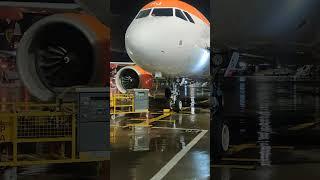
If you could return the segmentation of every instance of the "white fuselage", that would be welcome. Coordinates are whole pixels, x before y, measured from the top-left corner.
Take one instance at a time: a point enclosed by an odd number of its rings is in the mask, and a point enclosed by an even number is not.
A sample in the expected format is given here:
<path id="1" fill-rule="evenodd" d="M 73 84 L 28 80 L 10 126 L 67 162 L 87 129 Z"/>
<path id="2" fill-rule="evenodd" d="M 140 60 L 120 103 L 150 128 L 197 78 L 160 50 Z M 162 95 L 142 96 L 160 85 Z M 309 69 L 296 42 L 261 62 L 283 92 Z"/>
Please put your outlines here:
<path id="1" fill-rule="evenodd" d="M 147 71 L 154 73 L 160 73 L 167 76 L 174 77 L 184 76 L 185 77 L 189 77 L 209 74 L 210 54 L 209 48 L 210 46 L 210 25 L 206 23 L 196 16 L 189 13 L 194 21 L 194 23 L 187 21 L 175 16 L 175 8 L 173 8 L 173 16 L 151 16 L 153 8 L 147 17 L 135 19 L 133 21 L 128 28 L 125 37 L 125 43 L 127 52 L 132 61 Z"/>

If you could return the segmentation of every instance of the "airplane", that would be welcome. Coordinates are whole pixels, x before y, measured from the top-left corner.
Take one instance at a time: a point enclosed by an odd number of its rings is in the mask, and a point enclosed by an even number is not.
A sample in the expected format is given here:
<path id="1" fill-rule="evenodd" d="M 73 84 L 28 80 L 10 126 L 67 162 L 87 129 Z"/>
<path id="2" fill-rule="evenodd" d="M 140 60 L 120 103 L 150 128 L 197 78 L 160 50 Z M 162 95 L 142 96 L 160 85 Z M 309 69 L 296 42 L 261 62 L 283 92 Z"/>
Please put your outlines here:
<path id="1" fill-rule="evenodd" d="M 180 0 L 157 0 L 149 3 L 142 8 L 138 13 L 127 29 L 125 36 L 125 45 L 126 51 L 133 62 L 144 70 L 153 74 L 154 78 L 165 77 L 170 79 L 170 106 L 179 112 L 182 108 L 182 102 L 179 98 L 179 86 L 184 84 L 185 78 L 192 78 L 196 79 L 202 77 L 204 78 L 209 77 L 210 51 L 210 22 L 203 14 L 194 7 Z M 126 69 L 118 73 L 125 73 L 127 80 L 129 75 L 133 80 L 137 75 L 126 73 Z M 119 74 L 118 78 L 123 78 Z M 126 85 L 132 88 L 132 85 Z M 132 71 L 131 67 L 128 71 Z"/>
<path id="2" fill-rule="evenodd" d="M 21 29 L 25 30 L 17 51 L 17 64 L 22 80 L 33 95 L 40 99 L 47 100 L 53 98 L 56 93 L 68 86 L 73 86 L 90 82 L 94 84 L 99 84 L 103 80 L 97 76 L 102 73 L 100 63 L 106 62 L 108 46 L 104 46 L 104 51 L 101 45 L 109 43 L 108 27 L 111 23 L 110 16 L 110 2 L 102 0 L 92 3 L 82 0 L 76 0 L 75 3 L 59 3 L 6 1 L 1 3 L 0 5 L 10 8 L 21 10 L 23 15 L 34 12 L 45 14 L 28 27 Z M 156 75 L 165 75 L 172 78 L 191 77 L 189 76 L 198 77 L 198 73 L 208 76 L 209 72 L 208 66 L 210 53 L 208 49 L 210 45 L 210 25 L 208 20 L 195 8 L 181 1 L 174 0 L 160 1 L 158 0 L 149 4 L 140 11 L 150 10 L 154 9 L 155 13 L 168 10 L 172 13 L 171 17 L 158 16 L 154 17 L 149 16 L 135 19 L 130 26 L 126 35 L 126 48 L 131 51 L 130 57 L 135 59 L 135 63 L 143 69 Z M 168 20 L 172 23 L 176 23 L 178 28 L 174 28 L 169 34 L 176 34 L 176 42 L 172 42 L 171 51 L 164 49 L 159 51 L 162 55 L 156 57 L 167 60 L 165 64 L 160 64 L 160 69 L 150 69 L 150 64 L 141 62 L 134 58 L 134 55 L 139 55 L 148 56 L 148 54 L 139 54 L 135 52 L 137 48 L 132 36 L 136 31 L 129 32 L 130 27 L 144 27 L 139 25 L 141 23 L 150 23 L 145 20 L 150 20 L 154 22 L 162 21 L 164 22 Z M 71 57 L 70 53 L 79 55 L 75 59 L 81 59 L 77 65 L 79 72 L 69 71 L 72 63 L 69 66 Z M 84 54 L 70 46 L 71 41 L 76 46 L 88 49 L 92 49 L 91 54 Z M 83 69 L 91 64 L 83 59 L 88 59 L 94 54 L 96 58 L 90 58 L 99 63 L 91 63 L 95 70 L 93 71 Z M 65 28 L 68 24 L 74 27 L 72 35 Z M 71 16 L 64 14 L 55 15 L 55 12 L 66 11 L 72 14 Z M 102 29 L 106 29 L 103 37 L 91 32 L 102 32 Z M 49 26 L 55 28 L 55 32 L 44 31 Z M 60 22 L 65 25 L 59 26 L 51 22 Z M 60 78 L 53 75 L 59 71 Z M 168 65 L 174 58 L 176 63 Z M 179 93 L 172 93 L 176 99 Z M 73 49 L 73 52 L 68 52 L 66 48 Z M 21 19 L 21 11 L 16 13 Z M 91 19 L 93 23 L 88 24 L 88 19 Z M 86 73 L 75 75 L 81 71 Z M 70 22 L 74 17 L 77 21 Z M 97 60 L 98 57 L 103 57 L 102 60 Z M 159 33 L 157 37 L 161 34 L 165 35 L 167 33 Z M 48 63 L 56 57 L 55 61 Z M 38 58 L 37 54 L 43 57 Z M 49 41 L 54 42 L 49 45 Z M 157 59 L 153 58 L 148 61 Z M 22 21 L 27 17 L 23 17 Z M 25 51 L 28 49 L 33 51 Z M 182 54 L 181 58 L 178 54 Z M 42 63 L 42 67 L 38 66 Z M 78 61 L 71 61 L 74 63 Z M 171 70 L 164 70 L 168 68 Z"/>
<path id="3" fill-rule="evenodd" d="M 74 91 L 75 87 L 84 86 L 109 86 L 107 62 L 111 60 L 110 45 L 110 26 L 111 22 L 109 14 L 110 1 L 101 0 L 90 1 L 82 0 L 69 0 L 27 1 L 20 0 L 16 1 L 0 1 L 0 19 L 18 22 L 21 27 L 22 37 L 18 44 L 16 51 L 16 63 L 19 75 L 24 85 L 33 96 L 42 101 L 52 101 L 61 94 L 67 91 Z M 9 54 L 4 52 L 3 54 Z"/>
<path id="4" fill-rule="evenodd" d="M 132 60 L 144 69 L 152 73 L 160 72 L 167 76 L 196 75 L 205 74 L 209 74 L 209 69 L 207 69 L 209 61 L 209 51 L 207 50 L 210 46 L 210 24 L 203 14 L 193 7 L 179 0 L 157 0 L 143 7 L 128 28 L 125 37 L 126 49 L 129 56 Z"/>
<path id="5" fill-rule="evenodd" d="M 128 89 L 138 89 L 136 88 L 143 89 L 147 89 L 151 90 L 153 86 L 154 77 L 151 73 L 146 71 L 134 63 L 118 62 L 110 62 L 111 69 L 111 73 L 113 69 L 118 69 L 116 73 L 116 74 L 113 75 L 114 83 L 113 83 L 117 89 L 120 93 L 126 93 Z"/>
<path id="6" fill-rule="evenodd" d="M 127 93 L 127 90 L 132 89 L 149 89 L 149 99 L 150 97 L 154 103 L 160 100 L 163 102 L 162 100 L 169 100 L 171 95 L 168 91 L 168 85 L 167 77 L 159 78 L 155 78 L 153 74 L 144 70 L 133 62 L 110 62 L 110 94 Z M 206 106 L 209 98 L 209 86 L 207 81 L 198 81 L 192 84 L 196 90 L 194 94 L 194 99 L 196 104 L 200 106 Z M 189 88 L 188 89 L 189 84 L 183 84 L 179 89 L 180 94 L 179 98 L 183 103 L 184 106 L 190 106 L 191 100 L 191 92 Z M 186 78 L 185 81 L 186 82 L 191 80 L 191 78 Z M 163 104 L 167 106 L 169 104 Z"/>

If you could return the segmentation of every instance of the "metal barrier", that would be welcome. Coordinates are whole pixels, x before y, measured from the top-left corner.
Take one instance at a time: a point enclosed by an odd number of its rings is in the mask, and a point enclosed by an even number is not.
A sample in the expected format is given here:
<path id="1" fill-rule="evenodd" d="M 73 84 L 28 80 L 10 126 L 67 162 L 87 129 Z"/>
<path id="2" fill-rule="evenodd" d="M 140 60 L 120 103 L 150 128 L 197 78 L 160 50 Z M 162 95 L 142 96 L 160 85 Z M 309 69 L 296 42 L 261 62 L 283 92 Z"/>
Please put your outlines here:
<path id="1" fill-rule="evenodd" d="M 134 95 L 132 94 L 112 94 L 110 100 L 110 114 L 112 115 L 121 114 L 125 114 L 136 113 L 134 110 Z"/>
<path id="2" fill-rule="evenodd" d="M 82 162 L 99 161 L 91 159 L 80 159 L 77 154 L 76 147 L 76 111 L 75 104 L 71 103 L 67 104 L 47 104 L 25 103 L 1 103 L 2 111 L 0 114 L 0 166 L 19 166 L 37 164 L 60 163 Z"/>

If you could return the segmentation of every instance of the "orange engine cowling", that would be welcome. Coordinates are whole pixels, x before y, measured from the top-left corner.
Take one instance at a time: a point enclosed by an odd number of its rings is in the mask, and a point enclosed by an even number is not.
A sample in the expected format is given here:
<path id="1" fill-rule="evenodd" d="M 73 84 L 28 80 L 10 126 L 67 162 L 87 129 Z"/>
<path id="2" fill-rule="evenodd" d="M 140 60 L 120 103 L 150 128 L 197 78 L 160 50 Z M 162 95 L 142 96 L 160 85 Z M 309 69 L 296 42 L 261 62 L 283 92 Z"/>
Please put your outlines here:
<path id="1" fill-rule="evenodd" d="M 87 14 L 66 13 L 48 16 L 34 23 L 24 34 L 20 42 L 17 51 L 17 67 L 21 80 L 32 95 L 40 100 L 45 101 L 54 100 L 56 96 L 75 89 L 75 87 L 103 87 L 108 86 L 108 77 L 106 77 L 109 67 L 106 66 L 110 59 L 110 28 L 101 23 L 97 18 Z"/>
<path id="2" fill-rule="evenodd" d="M 116 85 L 118 90 L 122 93 L 126 93 L 128 89 L 138 89 L 136 88 L 145 89 L 151 89 L 153 84 L 153 78 L 152 74 L 142 69 L 141 67 L 137 66 L 128 66 L 121 68 L 117 73 L 115 79 Z"/>

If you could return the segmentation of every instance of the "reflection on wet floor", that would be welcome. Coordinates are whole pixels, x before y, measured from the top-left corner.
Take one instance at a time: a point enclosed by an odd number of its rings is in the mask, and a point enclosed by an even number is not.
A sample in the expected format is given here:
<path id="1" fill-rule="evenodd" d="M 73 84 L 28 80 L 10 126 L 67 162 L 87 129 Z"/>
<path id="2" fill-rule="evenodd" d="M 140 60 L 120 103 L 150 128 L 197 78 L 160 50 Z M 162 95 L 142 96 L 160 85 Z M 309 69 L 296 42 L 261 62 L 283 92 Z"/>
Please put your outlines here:
<path id="1" fill-rule="evenodd" d="M 283 179 L 320 179 L 320 172 L 316 169 L 320 169 L 320 142 L 316 140 L 320 138 L 319 115 L 320 93 L 319 95 L 320 84 L 316 82 L 312 83 L 295 82 L 291 82 L 272 77 L 242 77 L 229 79 L 224 82 L 225 112 L 225 117 L 230 121 L 233 140 L 232 138 L 231 142 L 232 146 L 230 152 L 223 157 L 221 161 L 212 169 L 213 179 L 223 180 L 254 179 L 272 180 Z"/>
<path id="2" fill-rule="evenodd" d="M 137 179 L 142 180 L 151 178 L 177 154 L 180 150 L 184 148 L 204 129 L 209 129 L 209 111 L 205 110 L 205 111 L 195 115 L 185 114 L 175 114 L 165 119 L 166 121 L 156 122 L 153 127 L 142 127 L 120 128 L 115 128 L 116 133 L 114 134 L 116 138 L 112 145 L 111 162 L 111 179 Z M 209 179 L 210 172 L 209 165 L 210 160 L 209 153 L 209 132 L 168 172 L 164 179 L 177 179 L 177 177 L 184 179 Z"/>
<path id="3" fill-rule="evenodd" d="M 23 167 L 19 168 L 18 173 L 18 179 L 25 180 L 40 180 L 44 179 L 49 180 L 95 180 L 106 179 L 106 176 L 102 176 L 100 172 L 98 172 L 98 165 L 95 163 L 83 163 L 79 164 L 57 165 L 39 165 L 35 166 Z"/>
<path id="4" fill-rule="evenodd" d="M 197 109 L 198 114 L 192 115 L 185 113 L 175 114 L 164 119 L 160 122 L 156 122 L 153 127 L 117 128 L 111 134 L 112 149 L 111 160 L 109 165 L 103 169 L 111 169 L 110 175 L 112 180 L 116 180 L 121 179 L 125 180 L 136 179 L 138 180 L 149 179 L 153 176 L 175 156 L 179 151 L 185 147 L 203 130 L 209 130 L 209 118 L 210 114 L 208 109 Z M 22 167 L 18 169 L 18 179 L 25 180 L 40 180 L 44 179 L 49 180 L 83 180 L 106 179 L 108 178 L 98 171 L 99 167 L 96 163 L 82 163 L 80 164 L 55 165 Z M 167 174 L 164 179 L 193 179 L 209 179 L 210 171 L 209 165 L 210 161 L 209 153 L 210 143 L 210 133 L 208 132 L 201 139 Z M 13 102 L 18 101 L 27 102 L 32 100 L 26 90 L 20 84 L 12 85 L 0 86 L 0 98 L 1 102 Z M 115 125 L 121 126 L 123 121 L 129 117 L 121 117 L 114 122 Z M 7 111 L 7 106 L 3 105 L 0 110 Z"/>
<path id="5" fill-rule="evenodd" d="M 259 116 L 258 121 L 259 126 L 258 129 L 258 139 L 257 141 L 259 145 L 260 149 L 260 165 L 263 166 L 270 166 L 271 164 L 271 143 L 270 145 L 271 137 L 272 127 L 270 119 L 271 114 L 270 111 L 270 96 L 267 94 L 273 89 L 268 89 L 271 87 L 267 85 L 269 84 L 262 84 L 257 90 L 257 94 L 258 110 L 257 112 Z"/>

